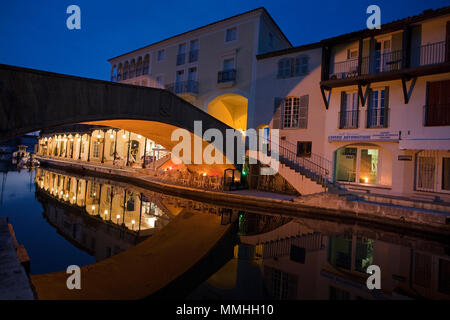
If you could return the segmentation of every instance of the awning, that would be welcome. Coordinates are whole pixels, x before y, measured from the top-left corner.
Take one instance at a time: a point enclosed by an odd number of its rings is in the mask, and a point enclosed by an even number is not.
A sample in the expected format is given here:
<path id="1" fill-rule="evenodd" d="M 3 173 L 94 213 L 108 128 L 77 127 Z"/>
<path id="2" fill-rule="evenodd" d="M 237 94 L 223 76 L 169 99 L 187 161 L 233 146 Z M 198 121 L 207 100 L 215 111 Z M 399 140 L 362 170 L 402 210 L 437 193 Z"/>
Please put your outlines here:
<path id="1" fill-rule="evenodd" d="M 432 138 L 428 139 L 424 138 L 415 138 L 417 139 L 411 138 L 413 139 L 403 139 L 399 141 L 399 148 L 402 150 L 450 150 L 450 138 L 438 138 L 434 139 Z"/>

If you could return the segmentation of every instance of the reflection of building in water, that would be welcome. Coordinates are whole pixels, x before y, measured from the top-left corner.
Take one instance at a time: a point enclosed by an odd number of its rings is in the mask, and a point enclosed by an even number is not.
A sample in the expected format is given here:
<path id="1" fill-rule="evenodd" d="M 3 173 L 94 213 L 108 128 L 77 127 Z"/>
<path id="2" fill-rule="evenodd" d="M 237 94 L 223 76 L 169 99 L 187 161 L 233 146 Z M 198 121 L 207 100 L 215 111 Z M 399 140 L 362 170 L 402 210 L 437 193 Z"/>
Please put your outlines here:
<path id="1" fill-rule="evenodd" d="M 162 209 L 144 195 L 134 190 L 126 189 L 122 187 L 99 183 L 95 181 L 65 175 L 41 169 L 37 169 L 35 182 L 45 209 L 44 213 L 50 222 L 62 233 L 77 244 L 96 256 L 97 261 L 119 252 L 133 245 L 136 241 L 152 234 L 163 227 L 169 222 L 172 215 L 166 208 Z"/>
<path id="2" fill-rule="evenodd" d="M 246 289 L 241 280 L 252 278 L 252 286 L 256 287 L 255 269 L 248 266 L 257 267 L 264 289 L 260 289 L 261 295 L 266 291 L 270 298 L 279 299 L 404 299 L 413 298 L 450 299 L 450 260 L 448 248 L 442 244 L 380 231 L 376 233 L 367 231 L 361 227 L 347 226 L 338 223 L 307 220 L 295 220 L 267 231 L 268 222 L 260 223 L 254 215 L 246 215 L 244 219 L 255 225 L 244 227 L 252 230 L 251 235 L 240 235 L 241 244 L 236 250 L 235 258 L 208 281 L 208 292 L 230 298 L 227 293 Z M 368 266 L 374 264 L 381 268 L 381 290 L 368 290 L 366 284 L 368 276 L 366 272 Z M 239 298 L 246 297 L 248 292 L 239 292 Z M 280 217 L 274 217 L 276 226 Z M 223 279 L 229 279 L 225 285 Z M 257 233 L 258 227 L 263 232 Z M 267 216 L 260 219 L 268 220 Z M 222 279 L 222 283 L 216 279 Z"/>
<path id="3" fill-rule="evenodd" d="M 92 162 L 113 164 L 117 166 L 135 166 L 144 167 L 151 164 L 160 159 L 164 158 L 168 153 L 164 148 L 153 141 L 135 133 L 108 127 L 77 124 L 42 131 L 40 135 L 37 154 L 43 156 Z"/>

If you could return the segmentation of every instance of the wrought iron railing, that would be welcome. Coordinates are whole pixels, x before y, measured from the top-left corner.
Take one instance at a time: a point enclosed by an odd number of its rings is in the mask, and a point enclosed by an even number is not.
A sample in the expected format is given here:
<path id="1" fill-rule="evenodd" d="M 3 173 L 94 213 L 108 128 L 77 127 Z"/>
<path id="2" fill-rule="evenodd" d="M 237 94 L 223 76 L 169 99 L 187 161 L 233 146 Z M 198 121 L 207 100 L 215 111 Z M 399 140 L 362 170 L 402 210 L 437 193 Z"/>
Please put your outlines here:
<path id="1" fill-rule="evenodd" d="M 190 93 L 197 94 L 198 92 L 198 82 L 193 80 L 188 80 L 186 81 L 180 81 L 167 85 L 166 84 L 166 89 L 176 94 Z"/>
<path id="2" fill-rule="evenodd" d="M 450 126 L 450 104 L 438 104 L 430 105 L 424 105 L 424 126 Z"/>
<path id="3" fill-rule="evenodd" d="M 423 45 L 417 49 L 419 53 L 420 57 L 420 65 L 428 65 L 441 63 L 445 62 L 446 56 L 446 41 L 439 42 Z"/>
<path id="4" fill-rule="evenodd" d="M 355 77 L 359 75 L 375 74 L 379 73 L 397 71 L 401 70 L 404 66 L 404 62 L 406 51 L 404 50 L 394 50 L 396 51 L 383 52 L 385 53 L 375 52 L 369 56 L 363 56 L 361 59 L 361 65 L 358 64 L 358 59 L 353 59 L 334 63 L 332 67 L 332 71 L 329 76 L 330 79 L 341 79 Z M 446 41 L 439 41 L 441 42 L 432 43 L 413 48 L 411 50 L 411 56 L 408 64 L 412 67 L 444 63 L 448 60 L 446 48 Z"/>
<path id="5" fill-rule="evenodd" d="M 236 79 L 236 69 L 230 69 L 228 70 L 219 71 L 218 74 L 218 83 L 222 83 L 226 82 L 235 81 Z"/>
<path id="6" fill-rule="evenodd" d="M 341 129 L 354 128 L 358 128 L 359 120 L 359 110 L 353 110 L 349 111 L 343 111 L 339 112 L 339 122 L 338 127 Z"/>
<path id="7" fill-rule="evenodd" d="M 370 108 L 370 106 L 367 110 L 367 128 L 386 128 L 388 125 L 388 118 L 389 108 Z"/>

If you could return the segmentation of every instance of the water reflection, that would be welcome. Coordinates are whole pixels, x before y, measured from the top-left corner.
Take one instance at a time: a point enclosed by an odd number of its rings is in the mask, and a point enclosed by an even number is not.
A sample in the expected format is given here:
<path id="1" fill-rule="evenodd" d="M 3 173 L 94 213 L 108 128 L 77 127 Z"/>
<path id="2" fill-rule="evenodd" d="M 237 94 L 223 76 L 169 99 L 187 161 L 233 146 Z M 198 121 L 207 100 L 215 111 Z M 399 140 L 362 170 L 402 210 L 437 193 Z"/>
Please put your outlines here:
<path id="1" fill-rule="evenodd" d="M 290 219 L 279 216 L 267 216 L 256 214 L 245 214 L 240 217 L 240 243 L 235 249 L 235 257 L 190 295 L 192 299 L 207 298 L 250 299 L 330 299 L 334 300 L 361 299 L 407 299 L 416 298 L 439 299 L 450 299 L 450 261 L 448 239 L 443 242 L 433 241 L 356 225 L 346 225 L 333 222 L 308 219 Z M 366 284 L 367 277 L 366 268 L 373 263 L 381 268 L 381 290 L 368 290 Z"/>
<path id="2" fill-rule="evenodd" d="M 147 196 L 139 191 L 116 185 L 104 183 L 91 179 L 78 177 L 38 168 L 35 177 L 37 199 L 44 205 L 44 216 L 50 224 L 56 228 L 64 237 L 85 251 L 95 256 L 98 261 L 127 249 L 167 225 L 173 215 L 162 203 L 157 205 L 158 200 Z"/>

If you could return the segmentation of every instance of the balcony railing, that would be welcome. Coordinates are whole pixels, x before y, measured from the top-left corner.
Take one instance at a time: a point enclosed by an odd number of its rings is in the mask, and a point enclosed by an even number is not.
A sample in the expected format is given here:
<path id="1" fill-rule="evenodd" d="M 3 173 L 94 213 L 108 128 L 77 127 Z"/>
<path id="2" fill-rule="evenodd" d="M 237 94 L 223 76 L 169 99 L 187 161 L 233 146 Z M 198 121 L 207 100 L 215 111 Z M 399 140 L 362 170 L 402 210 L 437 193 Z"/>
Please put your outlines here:
<path id="1" fill-rule="evenodd" d="M 186 81 L 181 81 L 170 84 L 166 86 L 166 89 L 176 94 L 183 94 L 188 93 L 197 94 L 198 92 L 198 81 L 188 80 Z"/>
<path id="2" fill-rule="evenodd" d="M 343 111 L 339 112 L 339 129 L 343 129 L 358 128 L 359 118 L 359 110 L 353 110 L 349 111 Z"/>
<path id="3" fill-rule="evenodd" d="M 419 52 L 420 58 L 420 65 L 428 65 L 441 63 L 445 62 L 446 56 L 446 44 L 445 40 L 440 42 L 434 43 L 424 45 L 419 47 L 417 51 Z"/>
<path id="4" fill-rule="evenodd" d="M 190 63 L 195 62 L 198 60 L 198 52 L 200 51 L 196 50 L 191 50 L 189 53 L 189 61 Z"/>
<path id="5" fill-rule="evenodd" d="M 388 125 L 388 117 L 389 109 L 387 108 L 370 108 L 370 106 L 367 110 L 367 128 L 386 128 Z"/>
<path id="6" fill-rule="evenodd" d="M 218 83 L 232 82 L 236 81 L 236 69 L 230 69 L 228 70 L 219 71 L 218 73 Z"/>
<path id="7" fill-rule="evenodd" d="M 361 75 L 376 74 L 386 72 L 400 71 L 405 64 L 403 60 L 405 56 L 405 50 L 394 50 L 396 51 L 384 52 L 386 53 L 375 52 L 370 56 L 363 56 L 361 59 L 361 65 L 358 64 L 358 59 L 346 60 L 347 61 L 335 62 L 332 66 L 332 70 L 329 77 L 331 80 L 351 78 Z M 411 55 L 409 59 L 409 63 L 410 67 L 414 67 L 421 66 L 444 63 L 447 59 L 446 54 L 446 40 L 417 47 L 411 49 Z"/>
<path id="8" fill-rule="evenodd" d="M 437 104 L 435 105 L 428 105 L 424 106 L 424 126 L 450 126 L 450 104 Z"/>
<path id="9" fill-rule="evenodd" d="M 177 57 L 176 63 L 177 67 L 179 65 L 181 65 L 185 63 L 186 54 L 184 53 L 180 54 L 178 54 Z"/>

